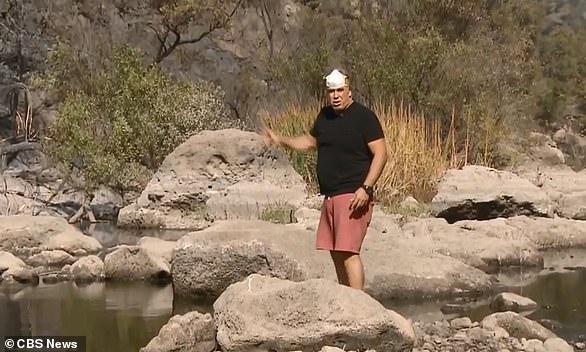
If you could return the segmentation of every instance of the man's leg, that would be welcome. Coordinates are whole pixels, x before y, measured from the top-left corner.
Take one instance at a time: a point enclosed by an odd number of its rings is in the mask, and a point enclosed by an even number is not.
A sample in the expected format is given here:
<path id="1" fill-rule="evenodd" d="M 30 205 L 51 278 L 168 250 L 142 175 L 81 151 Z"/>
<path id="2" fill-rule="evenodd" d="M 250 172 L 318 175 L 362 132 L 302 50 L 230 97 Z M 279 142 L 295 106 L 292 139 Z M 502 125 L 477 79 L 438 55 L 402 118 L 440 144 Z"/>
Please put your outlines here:
<path id="1" fill-rule="evenodd" d="M 364 286 L 364 270 L 362 261 L 359 254 L 341 251 L 332 251 L 331 255 L 334 262 L 339 283 L 357 289 L 363 290 Z"/>
<path id="2" fill-rule="evenodd" d="M 349 208 L 353 194 L 344 194 L 334 198 L 334 217 L 333 221 L 334 225 L 334 249 L 332 254 L 337 272 L 344 272 L 345 284 L 351 287 L 363 290 L 364 285 L 364 268 L 360 253 L 363 241 L 365 237 L 372 216 L 373 208 L 372 202 L 365 207 L 352 212 Z M 342 275 L 338 274 L 339 279 Z"/>

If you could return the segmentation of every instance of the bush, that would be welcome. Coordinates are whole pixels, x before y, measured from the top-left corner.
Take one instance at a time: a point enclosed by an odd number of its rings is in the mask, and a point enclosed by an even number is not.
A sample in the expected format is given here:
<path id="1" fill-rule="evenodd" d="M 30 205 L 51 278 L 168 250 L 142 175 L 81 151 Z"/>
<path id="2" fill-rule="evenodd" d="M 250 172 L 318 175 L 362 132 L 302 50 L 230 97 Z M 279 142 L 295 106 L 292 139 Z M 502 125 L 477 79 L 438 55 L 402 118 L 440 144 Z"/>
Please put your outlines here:
<path id="1" fill-rule="evenodd" d="M 83 180 L 83 187 L 90 191 L 99 185 L 107 185 L 122 191 L 140 189 L 148 180 L 149 174 L 157 168 L 168 154 L 191 135 L 205 129 L 215 129 L 233 127 L 242 127 L 240 123 L 229 119 L 223 104 L 223 94 L 220 89 L 207 82 L 179 82 L 172 79 L 156 66 L 144 66 L 139 52 L 128 47 L 114 47 L 110 58 L 104 61 L 109 63 L 88 74 L 89 81 L 78 75 L 72 78 L 68 71 L 68 67 L 80 67 L 70 59 L 77 57 L 62 48 L 51 58 L 48 71 L 37 82 L 39 86 L 53 84 L 65 98 L 59 109 L 59 118 L 46 134 L 45 149 L 49 155 L 66 173 L 77 171 Z"/>
<path id="2" fill-rule="evenodd" d="M 585 48 L 586 30 L 577 26 L 548 24 L 547 9 L 541 2 L 450 0 L 414 0 L 412 1 L 379 3 L 377 11 L 362 6 L 362 15 L 357 18 L 342 17 L 334 6 L 324 6 L 304 17 L 297 34 L 298 43 L 292 43 L 276 56 L 273 76 L 280 85 L 284 94 L 295 101 L 308 102 L 324 93 L 322 77 L 334 65 L 340 65 L 349 72 L 355 98 L 368 104 L 379 102 L 391 105 L 393 101 L 404 101 L 429 119 L 441 119 L 442 138 L 446 138 L 452 126 L 455 130 L 455 147 L 458 151 L 468 146 L 470 163 L 491 164 L 498 141 L 507 144 L 526 139 L 526 133 L 536 128 L 536 121 L 549 128 L 559 128 L 561 117 L 574 117 L 577 131 L 586 131 L 586 116 L 573 113 L 586 103 L 583 78 L 586 73 Z"/>
<path id="3" fill-rule="evenodd" d="M 375 105 L 374 110 L 382 124 L 386 139 L 388 154 L 387 164 L 377 184 L 377 199 L 388 206 L 398 199 L 402 199 L 407 195 L 411 195 L 420 201 L 430 201 L 436 191 L 437 182 L 442 173 L 450 168 L 458 167 L 466 161 L 466 151 L 460 154 L 456 152 L 453 141 L 454 131 L 452 126 L 447 138 L 442 138 L 440 121 L 429 123 L 424 117 L 413 112 L 408 106 L 401 104 L 387 104 L 382 103 Z M 286 136 L 296 136 L 308 132 L 321 107 L 319 99 L 307 105 L 290 104 L 284 112 L 276 115 L 262 113 L 261 117 L 265 125 Z M 295 170 L 301 174 L 308 184 L 310 190 L 314 192 L 318 190 L 317 178 L 315 173 L 316 159 L 316 151 L 300 152 L 285 148 Z"/>

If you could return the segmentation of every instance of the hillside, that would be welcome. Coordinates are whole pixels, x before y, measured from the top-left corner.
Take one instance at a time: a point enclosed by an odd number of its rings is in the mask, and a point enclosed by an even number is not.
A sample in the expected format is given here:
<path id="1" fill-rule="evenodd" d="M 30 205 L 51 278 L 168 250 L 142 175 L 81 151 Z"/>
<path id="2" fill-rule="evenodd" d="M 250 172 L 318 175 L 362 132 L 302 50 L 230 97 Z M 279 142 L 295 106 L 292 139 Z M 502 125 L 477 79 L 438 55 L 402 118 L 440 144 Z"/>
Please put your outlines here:
<path id="1" fill-rule="evenodd" d="M 370 104 L 379 102 L 385 106 L 402 100 L 429 121 L 439 121 L 445 138 L 452 127 L 454 129 L 454 148 L 461 154 L 465 146 L 468 162 L 481 160 L 498 167 L 514 161 L 507 149 L 522 153 L 530 142 L 529 133 L 538 131 L 551 137 L 563 135 L 557 146 L 564 152 L 567 164 L 581 170 L 586 164 L 586 92 L 583 77 L 586 75 L 586 1 L 162 0 L 145 3 L 141 1 L 5 0 L 0 4 L 0 134 L 4 139 L 15 133 L 11 115 L 27 115 L 21 98 L 16 110 L 9 104 L 16 90 L 12 83 L 23 82 L 31 88 L 32 120 L 31 137 L 63 116 L 65 120 L 60 133 L 65 135 L 50 135 L 63 145 L 76 142 L 63 126 L 79 125 L 79 112 L 86 111 L 84 104 L 72 98 L 80 92 L 104 105 L 94 112 L 117 111 L 109 116 L 93 116 L 86 130 L 105 125 L 101 119 L 130 114 L 140 117 L 136 99 L 110 107 L 104 98 L 120 94 L 120 89 L 143 96 L 143 106 L 149 103 L 147 95 L 136 93 L 132 77 L 122 83 L 112 71 L 116 49 L 123 44 L 139 50 L 144 68 L 160 68 L 164 74 L 183 82 L 214 82 L 222 92 L 212 86 L 195 86 L 189 93 L 168 82 L 161 85 L 151 81 L 162 92 L 149 92 L 149 86 L 141 86 L 138 92 L 170 97 L 152 112 L 153 119 L 177 107 L 180 100 L 191 109 L 214 109 L 205 113 L 219 118 L 243 121 L 251 129 L 259 125 L 259 112 L 280 113 L 316 101 L 323 93 L 321 78 L 332 67 L 342 65 L 350 73 L 355 98 Z M 177 123 L 187 123 L 162 149 L 142 142 L 137 148 L 168 151 L 186 136 L 208 126 L 207 122 L 198 122 L 197 128 L 178 117 Z M 116 165 L 135 164 L 152 172 L 165 155 L 115 160 Z M 161 132 L 124 129 L 125 140 L 145 138 Z M 99 80 L 106 77 L 126 87 L 106 91 Z M 200 104 L 189 94 L 203 90 L 211 105 Z M 118 65 L 135 65 L 134 58 L 118 57 Z M 78 168 L 80 155 L 62 161 Z M 220 98 L 227 108 L 225 112 L 214 103 Z M 83 152 L 81 155 L 104 152 L 99 150 Z M 121 141 L 120 148 L 130 147 Z"/>

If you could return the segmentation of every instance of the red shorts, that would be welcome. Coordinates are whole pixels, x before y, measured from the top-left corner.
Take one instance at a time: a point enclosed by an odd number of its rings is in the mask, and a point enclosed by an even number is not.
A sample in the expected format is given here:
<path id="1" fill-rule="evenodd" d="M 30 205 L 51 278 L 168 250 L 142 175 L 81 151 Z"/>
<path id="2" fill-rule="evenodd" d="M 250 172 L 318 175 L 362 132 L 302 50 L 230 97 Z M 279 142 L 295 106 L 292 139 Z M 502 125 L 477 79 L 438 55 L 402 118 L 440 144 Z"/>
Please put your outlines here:
<path id="1" fill-rule="evenodd" d="M 316 246 L 317 250 L 344 251 L 358 254 L 361 250 L 362 244 L 372 217 L 373 205 L 372 201 L 367 205 L 353 212 L 349 209 L 353 193 L 348 193 L 325 198 L 322 207 L 321 216 L 317 231 Z"/>

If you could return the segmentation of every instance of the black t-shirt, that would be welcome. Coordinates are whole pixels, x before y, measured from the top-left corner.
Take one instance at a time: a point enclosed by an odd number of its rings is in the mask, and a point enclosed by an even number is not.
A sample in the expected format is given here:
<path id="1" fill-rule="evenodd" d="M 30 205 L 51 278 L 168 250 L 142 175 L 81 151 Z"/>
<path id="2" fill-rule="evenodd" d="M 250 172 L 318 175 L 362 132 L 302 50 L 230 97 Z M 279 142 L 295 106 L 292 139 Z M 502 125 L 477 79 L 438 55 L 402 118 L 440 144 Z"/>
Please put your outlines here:
<path id="1" fill-rule="evenodd" d="M 353 193 L 363 184 L 367 176 L 373 156 L 367 144 L 371 141 L 385 137 L 380 123 L 374 112 L 358 102 L 353 102 L 343 113 L 335 113 L 331 106 L 322 107 L 309 133 L 317 140 L 317 175 L 321 194 L 329 196 L 345 193 Z"/>

